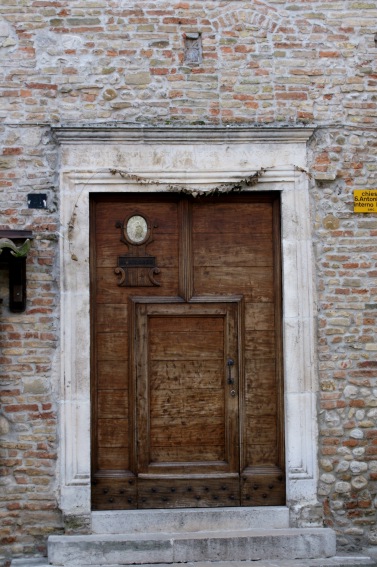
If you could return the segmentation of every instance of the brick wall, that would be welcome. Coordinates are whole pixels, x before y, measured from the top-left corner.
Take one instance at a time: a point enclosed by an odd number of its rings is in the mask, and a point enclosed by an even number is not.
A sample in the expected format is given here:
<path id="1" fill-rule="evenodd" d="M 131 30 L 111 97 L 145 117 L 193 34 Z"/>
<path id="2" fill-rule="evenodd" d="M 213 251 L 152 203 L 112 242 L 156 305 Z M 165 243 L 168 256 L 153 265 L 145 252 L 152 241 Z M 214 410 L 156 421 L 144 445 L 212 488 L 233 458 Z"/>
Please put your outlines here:
<path id="1" fill-rule="evenodd" d="M 26 314 L 9 314 L 6 273 L 0 271 L 1 307 L 0 327 L 2 376 L 2 412 L 0 417 L 1 475 L 0 536 L 4 560 L 14 554 L 44 552 L 46 535 L 63 528 L 56 500 L 56 467 L 57 439 L 55 393 L 58 386 L 57 352 L 59 324 L 59 291 L 57 287 L 58 205 L 57 196 L 58 150 L 50 135 L 49 124 L 118 121 L 141 124 L 286 125 L 310 123 L 317 127 L 309 147 L 313 234 L 317 260 L 318 344 L 320 389 L 319 412 L 321 439 L 319 500 L 323 503 L 325 522 L 339 530 L 341 543 L 350 546 L 368 542 L 377 544 L 376 510 L 377 504 L 377 350 L 376 327 L 377 301 L 377 221 L 374 215 L 353 214 L 352 191 L 356 188 L 376 188 L 377 46 L 375 41 L 377 9 L 375 0 L 277 0 L 149 1 L 129 2 L 122 0 L 2 0 L 0 8 L 0 228 L 33 229 L 35 237 L 28 261 L 28 305 Z M 186 63 L 185 38 L 201 33 L 202 51 L 199 64 Z M 42 192 L 48 195 L 48 209 L 42 211 L 27 209 L 27 193 Z"/>
<path id="2" fill-rule="evenodd" d="M 4 127 L 0 125 L 2 144 L 0 167 L 1 228 L 32 229 L 35 237 L 27 261 L 27 312 L 19 314 L 9 312 L 8 274 L 5 269 L 0 272 L 0 296 L 3 300 L 0 310 L 1 411 L 0 416 L 0 557 L 25 553 L 44 553 L 46 535 L 60 529 L 62 524 L 56 501 L 55 484 L 57 451 L 56 362 L 59 325 L 59 298 L 57 284 L 57 207 L 55 198 L 56 182 L 55 174 L 56 148 L 50 147 L 48 129 L 35 126 Z M 48 211 L 27 209 L 27 194 L 41 191 L 48 195 Z"/>
<path id="3" fill-rule="evenodd" d="M 326 145 L 326 155 L 319 153 L 321 163 L 327 161 L 336 178 L 332 181 L 317 182 L 312 190 L 313 217 L 317 263 L 318 300 L 318 342 L 320 393 L 319 417 L 321 440 L 319 496 L 324 505 L 325 523 L 336 528 L 342 535 L 338 541 L 352 546 L 362 541 L 377 545 L 376 515 L 377 497 L 377 439 L 376 322 L 377 310 L 376 295 L 377 225 L 375 215 L 353 214 L 353 189 L 376 188 L 376 136 L 372 127 L 341 128 L 329 128 L 320 132 L 321 143 Z"/>

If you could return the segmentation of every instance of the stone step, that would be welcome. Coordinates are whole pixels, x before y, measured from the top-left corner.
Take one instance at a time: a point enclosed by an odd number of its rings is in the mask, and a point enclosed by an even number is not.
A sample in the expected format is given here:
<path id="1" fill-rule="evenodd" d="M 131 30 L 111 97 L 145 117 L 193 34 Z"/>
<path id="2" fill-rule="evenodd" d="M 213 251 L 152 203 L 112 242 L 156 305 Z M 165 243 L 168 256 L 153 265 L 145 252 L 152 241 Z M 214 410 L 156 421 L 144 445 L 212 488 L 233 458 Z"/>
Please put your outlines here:
<path id="1" fill-rule="evenodd" d="M 377 567 L 377 562 L 368 556 L 359 554 L 351 554 L 346 556 L 335 556 L 331 558 L 312 559 L 276 560 L 244 561 L 240 562 L 236 561 L 228 562 L 192 562 L 185 564 L 185 567 L 369 567 Z M 11 564 L 11 567 L 51 567 L 47 558 L 38 558 L 34 559 L 25 558 L 21 559 L 14 559 Z M 181 563 L 175 563 L 171 564 L 163 564 L 133 565 L 133 567 L 182 567 Z M 118 564 L 109 567 L 123 567 Z M 91 567 L 101 567 L 92 563 Z"/>
<path id="2" fill-rule="evenodd" d="M 248 561 L 321 558 L 332 557 L 336 554 L 335 533 L 329 528 L 310 528 L 300 529 L 286 528 L 284 529 L 259 529 L 170 533 L 126 534 L 99 534 L 84 536 L 50 536 L 48 544 L 48 556 L 50 564 L 57 566 L 61 565 L 83 567 L 87 565 L 109 566 L 138 564 L 179 563 L 210 561 Z"/>
<path id="3" fill-rule="evenodd" d="M 145 510 L 119 511 L 104 511 L 92 513 L 92 532 L 96 534 L 107 534 L 156 533 L 209 531 L 249 529 L 280 529 L 289 527 L 289 508 L 283 507 L 218 508 L 206 509 L 180 509 L 148 510 L 147 514 Z"/>

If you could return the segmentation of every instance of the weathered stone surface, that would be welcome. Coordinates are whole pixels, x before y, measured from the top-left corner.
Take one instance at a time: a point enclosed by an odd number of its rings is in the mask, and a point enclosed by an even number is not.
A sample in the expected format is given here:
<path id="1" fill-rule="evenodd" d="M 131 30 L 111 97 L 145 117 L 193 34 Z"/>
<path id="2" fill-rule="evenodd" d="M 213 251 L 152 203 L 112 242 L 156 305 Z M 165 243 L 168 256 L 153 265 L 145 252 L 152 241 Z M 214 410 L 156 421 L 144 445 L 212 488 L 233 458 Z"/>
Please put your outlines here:
<path id="1" fill-rule="evenodd" d="M 135 534 L 181 532 L 187 533 L 204 531 L 235 530 L 240 528 L 247 529 L 280 529 L 289 527 L 289 510 L 285 507 L 255 507 L 241 508 L 193 508 L 184 510 L 180 509 L 151 510 L 147 515 L 142 510 L 122 511 L 102 511 L 94 512 L 92 516 L 92 532 L 99 534 Z"/>
<path id="2" fill-rule="evenodd" d="M 335 485 L 335 491 L 341 494 L 350 492 L 351 488 L 351 484 L 347 482 L 336 482 Z"/>
<path id="3" fill-rule="evenodd" d="M 10 424 L 8 420 L 3 416 L 0 416 L 0 435 L 5 435 L 9 433 L 10 429 Z"/>
<path id="4" fill-rule="evenodd" d="M 320 528 L 307 528 L 305 529 L 281 529 L 276 531 L 267 529 L 207 532 L 164 534 L 113 535 L 75 536 L 50 536 L 49 541 L 49 561 L 54 565 L 82 565 L 99 563 L 103 565 L 148 563 L 152 560 L 162 563 L 186 563 L 192 561 L 243 561 L 260 559 L 262 557 L 268 559 L 288 559 L 318 557 L 330 557 L 335 555 L 335 535 L 332 530 Z"/>

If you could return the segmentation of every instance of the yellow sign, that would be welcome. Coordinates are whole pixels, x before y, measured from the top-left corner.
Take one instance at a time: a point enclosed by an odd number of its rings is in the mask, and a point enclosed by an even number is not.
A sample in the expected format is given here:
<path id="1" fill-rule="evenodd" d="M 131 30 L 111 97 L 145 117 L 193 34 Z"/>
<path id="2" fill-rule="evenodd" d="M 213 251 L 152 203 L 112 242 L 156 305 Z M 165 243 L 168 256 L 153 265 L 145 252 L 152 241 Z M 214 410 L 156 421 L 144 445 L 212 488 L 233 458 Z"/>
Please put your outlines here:
<path id="1" fill-rule="evenodd" d="M 377 190 L 367 190 L 354 190 L 354 213 L 377 213 Z"/>

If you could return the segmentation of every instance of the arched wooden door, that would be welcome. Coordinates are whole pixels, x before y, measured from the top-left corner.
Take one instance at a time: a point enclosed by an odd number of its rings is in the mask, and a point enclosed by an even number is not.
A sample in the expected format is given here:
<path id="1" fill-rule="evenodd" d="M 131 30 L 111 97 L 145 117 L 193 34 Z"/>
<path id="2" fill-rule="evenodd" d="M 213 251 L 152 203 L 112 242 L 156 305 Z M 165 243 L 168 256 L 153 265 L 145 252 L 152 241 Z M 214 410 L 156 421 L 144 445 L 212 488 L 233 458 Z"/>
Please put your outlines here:
<path id="1" fill-rule="evenodd" d="M 285 504 L 283 417 L 283 393 L 281 369 L 281 312 L 279 202 L 277 195 L 253 193 L 222 197 L 191 198 L 187 196 L 154 194 L 100 195 L 93 197 L 91 204 L 92 426 L 92 503 L 95 510 L 114 509 L 278 505 Z"/>

